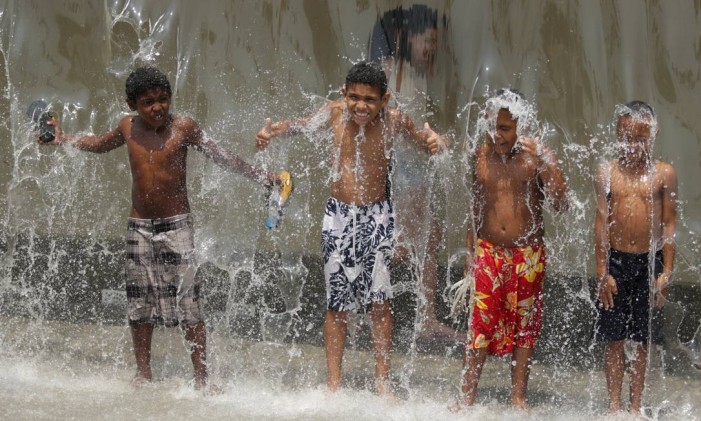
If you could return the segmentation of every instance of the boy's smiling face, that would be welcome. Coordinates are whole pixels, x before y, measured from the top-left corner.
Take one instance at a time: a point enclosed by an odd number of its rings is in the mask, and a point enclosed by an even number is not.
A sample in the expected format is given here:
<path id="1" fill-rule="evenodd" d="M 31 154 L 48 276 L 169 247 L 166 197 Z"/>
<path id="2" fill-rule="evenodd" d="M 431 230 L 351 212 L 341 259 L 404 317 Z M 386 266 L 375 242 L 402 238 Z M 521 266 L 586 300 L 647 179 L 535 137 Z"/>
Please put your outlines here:
<path id="1" fill-rule="evenodd" d="M 360 126 L 364 126 L 376 119 L 382 109 L 387 105 L 390 93 L 381 94 L 381 89 L 367 84 L 357 83 L 348 86 L 342 89 L 342 93 L 348 110 L 354 122 Z"/>
<path id="2" fill-rule="evenodd" d="M 127 101 L 132 111 L 136 111 L 147 125 L 155 129 L 162 127 L 166 124 L 169 113 L 169 108 L 171 99 L 171 95 L 165 88 L 153 88 L 138 96 L 136 101 Z"/>
<path id="3" fill-rule="evenodd" d="M 518 121 L 514 119 L 508 109 L 500 109 L 496 118 L 495 127 L 487 133 L 487 139 L 492 142 L 496 153 L 503 155 L 509 154 L 513 149 L 518 139 L 517 130 Z"/>

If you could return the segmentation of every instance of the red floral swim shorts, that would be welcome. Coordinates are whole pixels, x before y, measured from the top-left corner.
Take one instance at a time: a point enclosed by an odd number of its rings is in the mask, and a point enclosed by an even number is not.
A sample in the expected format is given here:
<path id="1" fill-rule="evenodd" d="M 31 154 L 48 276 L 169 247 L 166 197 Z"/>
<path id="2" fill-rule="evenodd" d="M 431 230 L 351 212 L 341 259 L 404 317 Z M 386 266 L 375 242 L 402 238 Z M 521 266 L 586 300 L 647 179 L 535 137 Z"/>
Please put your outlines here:
<path id="1" fill-rule="evenodd" d="M 471 296 L 469 325 L 466 343 L 466 349 L 488 348 L 489 354 L 504 355 L 512 353 L 514 346 L 521 348 L 533 348 L 540 334 L 542 323 L 543 286 L 546 264 L 544 245 L 524 247 L 500 247 L 480 239 L 476 245 L 472 271 L 474 283 Z"/>

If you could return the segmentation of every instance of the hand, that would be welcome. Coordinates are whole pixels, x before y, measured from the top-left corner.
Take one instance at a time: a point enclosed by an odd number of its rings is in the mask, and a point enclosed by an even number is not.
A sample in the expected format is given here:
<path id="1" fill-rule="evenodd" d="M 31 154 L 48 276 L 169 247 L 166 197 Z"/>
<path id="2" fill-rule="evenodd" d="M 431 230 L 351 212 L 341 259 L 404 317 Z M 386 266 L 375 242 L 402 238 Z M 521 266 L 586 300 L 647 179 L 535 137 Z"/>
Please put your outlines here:
<path id="1" fill-rule="evenodd" d="M 552 163 L 557 162 L 554 152 L 550 149 L 542 145 L 539 138 L 521 137 L 517 141 L 517 147 L 523 152 L 533 156 L 539 161 L 539 167 L 543 167 Z"/>
<path id="2" fill-rule="evenodd" d="M 657 279 L 654 292 L 655 294 L 655 306 L 658 308 L 662 308 L 666 301 L 666 297 L 668 290 L 669 279 L 669 275 L 661 274 Z"/>
<path id="3" fill-rule="evenodd" d="M 535 156 L 539 156 L 541 151 L 539 149 L 539 138 L 523 137 L 524 136 L 517 138 L 516 147 L 522 151 L 528 154 Z"/>
<path id="4" fill-rule="evenodd" d="M 431 128 L 427 121 L 424 125 L 423 131 L 427 136 L 426 142 L 426 146 L 428 150 L 431 154 L 437 154 L 442 152 L 447 149 L 447 143 L 445 139 L 434 131 Z"/>
<path id="5" fill-rule="evenodd" d="M 265 118 L 265 125 L 256 135 L 256 145 L 257 149 L 262 150 L 266 148 L 269 144 L 271 139 L 275 134 L 273 133 L 272 120 L 269 118 Z"/>
<path id="6" fill-rule="evenodd" d="M 264 185 L 269 188 L 271 188 L 274 186 L 280 186 L 282 183 L 282 181 L 277 173 L 266 173 L 265 176 L 265 181 Z"/>
<path id="7" fill-rule="evenodd" d="M 42 145 L 61 145 L 67 142 L 65 138 L 64 138 L 62 130 L 56 118 L 52 118 L 46 123 L 49 125 L 54 127 L 54 136 L 52 140 L 47 142 L 40 140 L 41 134 L 37 134 L 35 138 L 36 142 Z"/>
<path id="8" fill-rule="evenodd" d="M 599 283 L 598 290 L 598 297 L 601 304 L 604 308 L 606 310 L 612 309 L 614 306 L 614 297 L 617 293 L 617 285 L 615 280 L 612 276 L 607 274 Z"/>

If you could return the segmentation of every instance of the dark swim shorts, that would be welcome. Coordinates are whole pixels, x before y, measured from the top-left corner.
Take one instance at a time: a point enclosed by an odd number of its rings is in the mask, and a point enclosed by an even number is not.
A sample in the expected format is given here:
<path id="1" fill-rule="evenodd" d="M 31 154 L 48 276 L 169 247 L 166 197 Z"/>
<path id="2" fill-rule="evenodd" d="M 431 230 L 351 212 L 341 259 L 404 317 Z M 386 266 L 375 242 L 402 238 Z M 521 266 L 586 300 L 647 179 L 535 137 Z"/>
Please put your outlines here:
<path id="1" fill-rule="evenodd" d="M 652 314 L 652 328 L 650 328 L 650 286 L 662 272 L 663 266 L 661 250 L 656 253 L 654 263 L 654 279 L 650 279 L 649 272 L 650 266 L 648 253 L 626 253 L 611 248 L 609 258 L 609 273 L 616 281 L 618 292 L 614 297 L 614 307 L 606 311 L 597 300 L 598 316 L 595 326 L 595 336 L 597 341 L 602 342 L 618 341 L 627 339 L 646 344 L 651 330 L 653 344 L 661 344 L 663 340 L 661 333 L 661 309 L 654 308 Z"/>

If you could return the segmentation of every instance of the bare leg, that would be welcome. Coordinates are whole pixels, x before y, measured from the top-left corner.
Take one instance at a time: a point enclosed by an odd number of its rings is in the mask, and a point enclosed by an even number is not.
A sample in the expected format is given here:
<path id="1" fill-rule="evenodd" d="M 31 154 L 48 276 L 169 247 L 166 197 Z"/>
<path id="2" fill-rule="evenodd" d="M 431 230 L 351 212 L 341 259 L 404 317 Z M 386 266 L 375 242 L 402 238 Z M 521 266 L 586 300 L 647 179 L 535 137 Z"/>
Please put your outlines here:
<path id="1" fill-rule="evenodd" d="M 617 412 L 622 409 L 621 396 L 622 386 L 625 364 L 625 358 L 624 341 L 612 341 L 607 344 L 605 349 L 604 358 L 607 385 L 609 396 L 609 412 Z"/>
<path id="2" fill-rule="evenodd" d="M 371 304 L 370 310 L 372 339 L 375 361 L 375 376 L 376 390 L 379 395 L 391 395 L 391 389 L 389 380 L 389 376 L 391 361 L 392 335 L 393 321 L 389 301 Z"/>
<path id="3" fill-rule="evenodd" d="M 631 368 L 630 403 L 629 412 L 636 414 L 640 414 L 642 405 L 642 397 L 645 384 L 645 378 L 646 374 L 648 349 L 646 344 L 636 343 L 635 348 L 636 355 L 631 362 Z"/>
<path id="4" fill-rule="evenodd" d="M 137 373 L 132 383 L 133 385 L 137 386 L 141 383 L 146 382 L 150 382 L 152 379 L 152 373 L 150 363 L 151 351 L 151 347 L 154 325 L 152 324 L 139 324 L 131 326 L 131 330 L 133 345 L 137 368 Z"/>
<path id="5" fill-rule="evenodd" d="M 460 404 L 468 405 L 469 406 L 474 404 L 477 396 L 477 387 L 481 376 L 482 370 L 488 354 L 488 350 L 484 347 L 479 349 L 466 349 L 464 357 L 464 363 L 462 388 L 462 398 Z"/>
<path id="6" fill-rule="evenodd" d="M 512 360 L 515 364 L 512 364 L 512 379 L 511 402 L 512 406 L 524 409 L 528 409 L 527 396 L 527 384 L 529 379 L 531 358 L 533 354 L 533 348 L 525 348 L 515 347 L 513 353 Z"/>
<path id="7" fill-rule="evenodd" d="M 204 322 L 198 322 L 197 324 L 183 327 L 185 338 L 190 348 L 191 360 L 193 365 L 194 373 L 195 388 L 200 389 L 206 386 L 207 380 L 206 349 L 206 331 Z"/>
<path id="8" fill-rule="evenodd" d="M 327 310 L 325 316 L 324 329 L 324 333 L 328 374 L 327 375 L 327 386 L 330 391 L 337 391 L 342 385 L 342 362 L 347 333 L 347 312 L 338 312 Z"/>
<path id="9" fill-rule="evenodd" d="M 432 217 L 431 223 L 423 266 L 420 288 L 423 298 L 420 302 L 419 310 L 421 315 L 425 315 L 422 328 L 422 333 L 429 336 L 437 336 L 449 338 L 454 338 L 458 335 L 456 331 L 438 321 L 436 313 L 436 295 L 438 280 L 438 251 L 441 239 L 441 228 L 437 220 Z"/>

